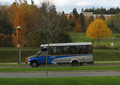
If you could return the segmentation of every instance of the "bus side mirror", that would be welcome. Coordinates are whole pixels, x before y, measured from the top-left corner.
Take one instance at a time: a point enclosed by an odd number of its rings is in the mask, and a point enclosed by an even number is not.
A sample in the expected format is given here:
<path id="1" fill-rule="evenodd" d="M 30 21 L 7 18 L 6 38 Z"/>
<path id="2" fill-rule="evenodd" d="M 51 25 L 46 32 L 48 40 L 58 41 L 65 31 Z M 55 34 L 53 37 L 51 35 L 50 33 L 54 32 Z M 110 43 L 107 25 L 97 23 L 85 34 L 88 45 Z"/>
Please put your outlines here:
<path id="1" fill-rule="evenodd" d="M 38 54 L 35 55 L 38 57 Z"/>

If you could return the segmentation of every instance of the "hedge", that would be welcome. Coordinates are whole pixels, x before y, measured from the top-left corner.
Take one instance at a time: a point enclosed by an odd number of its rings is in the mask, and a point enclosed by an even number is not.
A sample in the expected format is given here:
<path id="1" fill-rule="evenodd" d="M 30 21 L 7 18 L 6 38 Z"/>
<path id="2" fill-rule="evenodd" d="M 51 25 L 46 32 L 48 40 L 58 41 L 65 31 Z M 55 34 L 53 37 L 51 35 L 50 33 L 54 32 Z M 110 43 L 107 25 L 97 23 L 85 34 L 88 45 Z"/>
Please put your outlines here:
<path id="1" fill-rule="evenodd" d="M 94 52 L 93 55 L 94 56 L 93 59 L 95 61 L 119 61 L 120 59 L 120 55 L 119 57 L 120 53 L 118 52 Z M 0 51 L 0 63 L 6 63 L 13 62 L 17 62 L 18 58 L 18 51 Z M 37 53 L 37 51 L 21 51 L 21 62 L 25 62 L 25 58 L 31 55 L 33 55 Z"/>

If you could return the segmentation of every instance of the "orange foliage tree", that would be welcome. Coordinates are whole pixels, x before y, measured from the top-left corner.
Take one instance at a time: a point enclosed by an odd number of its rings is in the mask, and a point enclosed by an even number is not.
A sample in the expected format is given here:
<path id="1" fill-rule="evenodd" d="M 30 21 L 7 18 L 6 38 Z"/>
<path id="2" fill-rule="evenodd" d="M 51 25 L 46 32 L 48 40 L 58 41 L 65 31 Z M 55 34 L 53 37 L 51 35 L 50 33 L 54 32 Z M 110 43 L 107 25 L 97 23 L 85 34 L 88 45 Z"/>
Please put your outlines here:
<path id="1" fill-rule="evenodd" d="M 19 0 L 20 1 L 15 0 L 15 1 L 9 8 L 9 12 L 8 13 L 11 21 L 13 25 L 15 30 L 14 30 L 12 34 L 13 40 L 12 39 L 14 46 L 18 47 L 17 46 L 18 42 L 18 33 L 17 26 L 20 26 L 21 28 L 19 32 L 20 36 L 19 37 L 20 40 L 19 40 L 22 48 L 24 45 L 24 38 L 26 31 L 27 33 L 27 28 L 26 28 L 28 24 L 29 23 L 28 18 L 30 18 L 30 15 L 27 3 L 23 2 L 25 1 Z"/>
<path id="2" fill-rule="evenodd" d="M 74 14 L 71 18 L 71 21 L 74 21 L 76 26 L 74 29 L 74 32 L 78 33 L 76 32 L 81 32 L 82 30 L 81 31 L 81 26 L 78 22 Z"/>
<path id="3" fill-rule="evenodd" d="M 80 24 L 76 25 L 76 27 L 74 29 L 74 31 L 75 33 L 82 32 L 81 27 L 81 25 Z"/>
<path id="4" fill-rule="evenodd" d="M 87 29 L 87 34 L 86 32 L 87 35 L 86 36 L 90 38 L 93 38 L 98 40 L 98 46 L 99 44 L 99 40 L 104 37 L 107 37 L 107 39 L 110 35 L 112 31 L 111 32 L 110 28 L 107 27 L 107 23 L 104 21 L 102 20 L 104 19 L 97 19 L 95 20 L 91 23 Z"/>
<path id="5" fill-rule="evenodd" d="M 74 14 L 71 18 L 71 21 L 74 21 L 76 25 L 79 24 Z"/>

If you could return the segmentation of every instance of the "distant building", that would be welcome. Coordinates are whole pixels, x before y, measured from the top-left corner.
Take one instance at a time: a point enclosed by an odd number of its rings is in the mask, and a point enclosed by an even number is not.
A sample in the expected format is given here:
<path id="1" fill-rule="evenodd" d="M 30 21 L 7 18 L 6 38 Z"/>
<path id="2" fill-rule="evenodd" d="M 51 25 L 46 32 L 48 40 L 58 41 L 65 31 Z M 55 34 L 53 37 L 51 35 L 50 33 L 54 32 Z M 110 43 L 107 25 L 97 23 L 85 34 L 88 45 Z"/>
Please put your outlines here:
<path id="1" fill-rule="evenodd" d="M 83 12 L 83 13 L 85 17 L 86 21 L 88 20 L 90 16 L 93 16 L 95 20 L 96 19 L 100 19 L 101 14 L 93 14 L 93 12 Z M 109 20 L 110 17 L 114 16 L 114 14 L 103 14 L 104 17 L 106 21 Z M 71 14 L 65 14 L 65 15 L 69 20 L 70 16 L 73 16 L 73 13 L 69 13 Z"/>
<path id="2" fill-rule="evenodd" d="M 95 20 L 96 19 L 100 19 L 101 14 L 93 14 L 93 12 L 83 12 L 84 15 L 86 20 L 88 20 L 90 16 L 93 16 Z M 110 17 L 115 16 L 112 14 L 103 14 L 104 17 L 106 21 L 109 20 Z"/>
<path id="3" fill-rule="evenodd" d="M 74 13 L 69 13 L 71 14 L 65 14 L 65 15 L 69 20 L 71 15 L 72 18 L 73 14 Z"/>

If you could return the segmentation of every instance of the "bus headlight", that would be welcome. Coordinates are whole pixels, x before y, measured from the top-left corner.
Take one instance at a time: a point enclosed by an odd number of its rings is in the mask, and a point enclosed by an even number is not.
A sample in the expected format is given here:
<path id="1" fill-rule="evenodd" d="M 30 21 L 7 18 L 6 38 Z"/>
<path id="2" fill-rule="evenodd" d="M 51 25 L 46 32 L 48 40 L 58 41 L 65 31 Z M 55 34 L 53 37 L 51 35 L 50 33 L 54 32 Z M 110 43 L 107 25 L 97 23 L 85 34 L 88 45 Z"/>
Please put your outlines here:
<path id="1" fill-rule="evenodd" d="M 28 60 L 29 61 L 30 61 L 29 57 Z"/>

